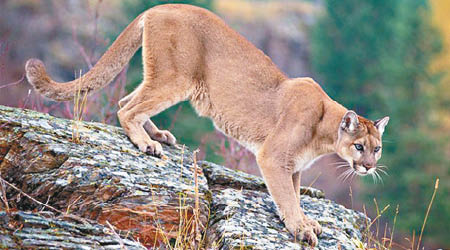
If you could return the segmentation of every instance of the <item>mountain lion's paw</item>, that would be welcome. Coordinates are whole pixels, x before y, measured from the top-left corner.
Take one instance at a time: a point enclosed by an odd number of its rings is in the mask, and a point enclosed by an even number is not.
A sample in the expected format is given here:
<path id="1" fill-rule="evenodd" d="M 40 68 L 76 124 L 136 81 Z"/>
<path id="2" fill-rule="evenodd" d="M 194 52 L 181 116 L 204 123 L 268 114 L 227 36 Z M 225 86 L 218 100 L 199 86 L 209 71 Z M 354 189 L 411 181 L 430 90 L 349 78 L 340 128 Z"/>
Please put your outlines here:
<path id="1" fill-rule="evenodd" d="M 162 147 L 160 143 L 156 141 L 152 141 L 145 144 L 142 144 L 138 146 L 141 151 L 148 154 L 153 156 L 160 157 L 163 155 L 163 151 Z"/>
<path id="2" fill-rule="evenodd" d="M 316 221 L 312 219 L 308 219 L 308 221 L 307 222 L 312 229 L 314 233 L 318 236 L 322 233 L 322 228 L 320 224 Z"/>
<path id="3" fill-rule="evenodd" d="M 305 221 L 298 221 L 294 223 L 285 223 L 288 230 L 296 239 L 306 242 L 311 246 L 314 247 L 318 244 L 318 240 L 316 235 L 314 232 L 312 227 Z"/>
<path id="4" fill-rule="evenodd" d="M 163 143 L 170 145 L 175 145 L 176 143 L 176 138 L 167 130 L 161 130 L 157 132 L 153 134 L 152 133 L 152 138 L 157 141 Z"/>
<path id="5" fill-rule="evenodd" d="M 308 243 L 311 247 L 315 247 L 318 243 L 318 240 L 316 234 L 309 228 L 302 232 L 300 232 L 300 239 L 303 241 Z"/>

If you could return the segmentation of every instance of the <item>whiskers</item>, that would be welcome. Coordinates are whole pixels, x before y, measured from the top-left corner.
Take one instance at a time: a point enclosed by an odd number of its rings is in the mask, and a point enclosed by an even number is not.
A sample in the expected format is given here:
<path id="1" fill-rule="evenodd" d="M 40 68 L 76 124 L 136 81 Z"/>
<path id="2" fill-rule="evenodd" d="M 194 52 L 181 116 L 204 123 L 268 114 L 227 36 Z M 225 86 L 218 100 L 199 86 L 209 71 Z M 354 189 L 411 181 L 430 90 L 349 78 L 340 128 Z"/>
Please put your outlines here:
<path id="1" fill-rule="evenodd" d="M 385 171 L 389 168 L 387 166 L 383 165 L 378 165 L 377 168 L 377 170 L 388 176 L 390 175 Z"/>
<path id="2" fill-rule="evenodd" d="M 373 168 L 368 171 L 364 173 L 360 173 L 353 168 L 346 162 L 340 162 L 331 164 L 329 164 L 334 166 L 338 169 L 347 167 L 338 177 L 338 179 L 345 183 L 346 179 L 351 181 L 354 177 L 356 175 L 362 175 L 360 176 L 370 175 L 372 178 L 375 184 L 379 183 L 384 184 L 384 182 L 382 176 L 383 175 L 390 176 L 387 172 L 388 167 L 383 165 L 379 165 L 375 168 Z"/>
<path id="3" fill-rule="evenodd" d="M 357 172 L 347 164 L 348 165 L 343 165 L 339 167 L 348 167 L 348 169 L 347 169 L 338 176 L 339 177 L 337 178 L 343 182 L 350 178 L 350 181 L 357 173 Z"/>
<path id="4" fill-rule="evenodd" d="M 387 176 L 389 176 L 389 174 L 385 171 L 389 168 L 388 167 L 383 165 L 379 165 L 371 172 L 367 172 L 371 175 L 374 182 L 376 185 L 379 181 L 382 184 L 384 184 L 384 182 L 381 176 L 381 174 L 383 174 Z"/>
<path id="5" fill-rule="evenodd" d="M 329 163 L 326 165 L 331 166 L 338 168 L 338 169 L 340 168 L 349 166 L 348 162 L 344 161 L 337 161 L 339 162 Z"/>
<path id="6" fill-rule="evenodd" d="M 356 173 L 356 171 L 352 168 L 350 166 L 348 162 L 346 161 L 339 161 L 331 163 L 330 163 L 327 165 L 335 167 L 337 169 L 345 168 L 348 167 L 348 169 L 345 169 L 337 178 L 343 182 L 345 182 L 348 178 L 352 179 Z"/>

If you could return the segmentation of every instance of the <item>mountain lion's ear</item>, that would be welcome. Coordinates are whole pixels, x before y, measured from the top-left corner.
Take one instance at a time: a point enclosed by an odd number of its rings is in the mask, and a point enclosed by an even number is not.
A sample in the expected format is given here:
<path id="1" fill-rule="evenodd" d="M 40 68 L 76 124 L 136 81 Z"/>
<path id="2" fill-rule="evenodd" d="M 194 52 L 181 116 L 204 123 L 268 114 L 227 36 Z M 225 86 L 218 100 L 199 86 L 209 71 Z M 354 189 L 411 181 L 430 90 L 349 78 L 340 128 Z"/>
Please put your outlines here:
<path id="1" fill-rule="evenodd" d="M 389 116 L 387 116 L 381 119 L 379 119 L 374 122 L 375 126 L 378 130 L 381 136 L 383 134 L 385 127 L 388 124 L 389 118 L 390 120 Z"/>
<path id="2" fill-rule="evenodd" d="M 359 125 L 357 114 L 353 111 L 349 110 L 351 111 L 347 111 L 345 115 L 343 116 L 340 127 L 341 127 L 341 129 L 349 133 L 354 133 L 357 129 Z"/>

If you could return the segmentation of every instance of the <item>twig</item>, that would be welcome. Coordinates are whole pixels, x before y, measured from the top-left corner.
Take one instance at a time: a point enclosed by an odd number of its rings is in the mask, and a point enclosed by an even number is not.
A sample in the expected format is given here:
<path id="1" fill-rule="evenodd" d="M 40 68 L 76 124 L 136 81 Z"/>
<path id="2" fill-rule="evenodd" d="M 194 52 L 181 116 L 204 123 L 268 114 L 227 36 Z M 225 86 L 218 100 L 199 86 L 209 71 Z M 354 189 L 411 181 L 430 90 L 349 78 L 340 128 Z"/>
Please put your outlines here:
<path id="1" fill-rule="evenodd" d="M 377 215 L 371 223 L 370 223 L 368 227 L 370 227 L 366 230 L 370 230 L 368 229 L 376 222 L 378 218 L 380 218 L 383 213 L 390 207 L 390 204 L 386 205 L 380 212 L 381 213 Z"/>
<path id="2" fill-rule="evenodd" d="M 80 44 L 76 35 L 76 27 L 75 23 L 72 23 L 72 38 L 75 44 L 78 48 L 82 56 L 89 68 L 90 70 L 93 66 L 93 65 L 83 46 Z"/>
<path id="3" fill-rule="evenodd" d="M 78 198 L 76 198 L 73 202 L 69 204 L 66 210 L 66 215 L 68 215 L 70 211 L 71 206 L 75 204 L 75 203 L 79 201 L 79 199 L 83 196 L 79 195 L 81 196 L 78 196 Z"/>
<path id="4" fill-rule="evenodd" d="M 322 173 L 323 172 L 319 172 L 319 173 L 313 180 L 309 185 L 303 192 L 302 195 L 305 195 L 307 192 L 309 188 L 311 188 L 314 183 L 315 183 Z"/>
<path id="5" fill-rule="evenodd" d="M 8 213 L 10 209 L 9 206 L 6 194 L 5 188 L 5 184 L 2 178 L 1 183 L 1 198 L 5 205 L 7 211 Z"/>
<path id="6" fill-rule="evenodd" d="M 395 228 L 396 220 L 399 210 L 399 205 L 397 204 L 395 217 L 394 218 L 393 227 L 391 232 L 390 241 L 388 249 L 391 249 L 392 245 L 394 232 Z"/>
<path id="7" fill-rule="evenodd" d="M 351 209 L 353 209 L 353 195 L 351 185 L 349 185 L 349 195 L 351 199 Z"/>
<path id="8" fill-rule="evenodd" d="M 91 54 L 90 60 L 91 62 L 94 61 L 95 52 L 97 45 L 98 26 L 98 22 L 100 5 L 102 2 L 102 0 L 98 0 L 95 7 L 94 22 L 94 30 L 93 34 L 94 40 L 94 45 L 92 49 Z"/>
<path id="9" fill-rule="evenodd" d="M 0 176 L 0 180 L 1 182 L 6 184 L 9 186 L 34 202 L 51 210 L 58 213 L 63 214 L 64 214 L 64 212 L 49 205 L 43 203 L 37 200 L 20 189 L 18 188 L 14 185 L 10 183 L 5 180 Z M 79 221 L 86 224 L 87 223 L 86 219 L 83 218 L 75 215 L 65 215 L 62 217 L 65 217 L 73 219 Z"/>
<path id="10" fill-rule="evenodd" d="M 20 112 L 24 112 L 23 111 L 26 107 L 29 101 L 31 93 L 31 89 L 29 89 L 27 95 L 27 96 L 22 106 L 20 107 L 19 105 L 19 109 L 20 108 L 23 110 Z"/>
<path id="11" fill-rule="evenodd" d="M 415 231 L 413 228 L 413 232 L 411 244 L 411 250 L 415 249 L 414 248 L 415 240 Z"/>
<path id="12" fill-rule="evenodd" d="M 111 230 L 114 235 L 118 240 L 121 248 L 122 250 L 126 250 L 128 249 L 125 245 L 122 238 L 118 235 L 114 228 L 109 222 L 110 221 L 106 221 L 106 223 Z"/>
<path id="13" fill-rule="evenodd" d="M 168 130 L 172 130 L 174 126 L 180 112 L 182 108 L 182 105 L 180 104 L 175 113 L 172 117 L 171 123 Z"/>
<path id="14" fill-rule="evenodd" d="M 0 89 L 15 85 L 20 83 L 25 79 L 25 75 L 23 75 L 18 81 L 11 83 L 5 84 L 7 85 L 0 86 Z"/>
<path id="15" fill-rule="evenodd" d="M 375 197 L 373 198 L 376 209 L 377 215 L 381 214 L 380 213 L 379 207 L 377 201 Z M 376 224 L 376 238 L 379 238 L 379 221 L 380 223 L 379 219 Z"/>
<path id="16" fill-rule="evenodd" d="M 45 204 L 47 204 L 47 206 L 50 200 L 50 195 L 48 195 L 47 200 Z M 45 207 L 41 207 L 43 208 L 40 210 L 42 212 L 43 211 Z"/>
<path id="17" fill-rule="evenodd" d="M 369 223 L 368 221 L 368 217 L 367 212 L 365 206 L 365 204 L 363 204 L 363 212 L 365 216 L 366 228 L 366 232 L 368 233 L 367 236 L 367 245 L 370 245 L 371 236 Z"/>
<path id="18" fill-rule="evenodd" d="M 185 149 L 185 145 L 184 143 L 181 150 L 181 154 L 180 167 L 180 177 L 182 177 L 183 173 L 183 165 L 184 153 Z"/>
<path id="19" fill-rule="evenodd" d="M 436 179 L 436 180 L 434 189 L 432 197 L 428 207 L 427 210 L 422 227 L 417 246 L 417 250 L 419 249 L 423 233 L 426 223 L 430 210 L 436 194 L 437 188 L 438 190 L 439 182 L 439 178 Z"/>
<path id="20" fill-rule="evenodd" d="M 194 172 L 194 188 L 195 196 L 194 194 L 195 199 L 194 212 L 194 220 L 195 238 L 196 242 L 201 240 L 200 228 L 198 227 L 203 227 L 200 222 L 199 215 L 200 210 L 199 205 L 199 199 L 198 180 L 198 168 L 197 163 L 196 156 L 199 151 L 198 149 L 193 152 Z"/>
<path id="21" fill-rule="evenodd" d="M 385 246 L 386 239 L 387 227 L 388 223 L 386 221 L 385 225 L 384 232 L 382 239 L 383 248 L 387 248 Z"/>
<path id="22" fill-rule="evenodd" d="M 30 199 L 38 204 L 47 208 L 51 210 L 59 213 L 63 213 L 63 212 L 53 207 L 43 203 L 37 200 L 26 193 L 12 184 L 8 182 L 1 177 L 0 176 L 0 180 L 1 182 L 6 184 L 26 197 Z"/>

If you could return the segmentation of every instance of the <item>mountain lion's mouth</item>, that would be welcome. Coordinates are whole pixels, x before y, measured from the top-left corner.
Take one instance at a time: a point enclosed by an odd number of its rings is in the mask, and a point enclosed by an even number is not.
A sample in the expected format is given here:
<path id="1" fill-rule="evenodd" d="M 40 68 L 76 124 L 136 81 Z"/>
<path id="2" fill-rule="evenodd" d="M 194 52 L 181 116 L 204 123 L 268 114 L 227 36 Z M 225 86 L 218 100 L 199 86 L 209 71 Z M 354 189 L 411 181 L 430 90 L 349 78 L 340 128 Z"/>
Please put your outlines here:
<path id="1" fill-rule="evenodd" d="M 358 174 L 360 176 L 365 176 L 369 174 L 369 171 L 364 167 L 358 164 L 354 163 L 354 169 L 357 175 Z"/>
<path id="2" fill-rule="evenodd" d="M 342 162 L 336 164 L 341 164 L 338 168 L 345 167 L 349 167 L 339 175 L 338 179 L 340 179 L 344 181 L 348 179 L 352 180 L 355 175 L 362 176 L 372 175 L 371 176 L 376 184 L 379 180 L 382 184 L 383 181 L 379 173 L 379 172 L 383 173 L 387 175 L 387 172 L 382 168 L 387 168 L 387 167 L 380 165 L 375 166 L 377 167 L 373 167 L 368 170 L 362 165 L 354 161 L 349 161 L 347 160 L 343 165 Z"/>
<path id="3" fill-rule="evenodd" d="M 353 172 L 360 176 L 365 176 L 369 175 L 373 177 L 374 183 L 377 183 L 379 180 L 382 184 L 383 182 L 383 181 L 380 175 L 380 173 L 384 173 L 382 174 L 388 175 L 386 171 L 382 168 L 388 168 L 384 166 L 379 166 L 373 167 L 367 170 L 365 167 L 353 161 Z"/>
<path id="4" fill-rule="evenodd" d="M 365 176 L 371 174 L 373 174 L 376 170 L 376 168 L 370 168 L 369 170 L 363 166 L 364 165 L 358 163 L 354 161 L 353 162 L 353 168 L 356 174 L 360 176 Z"/>

